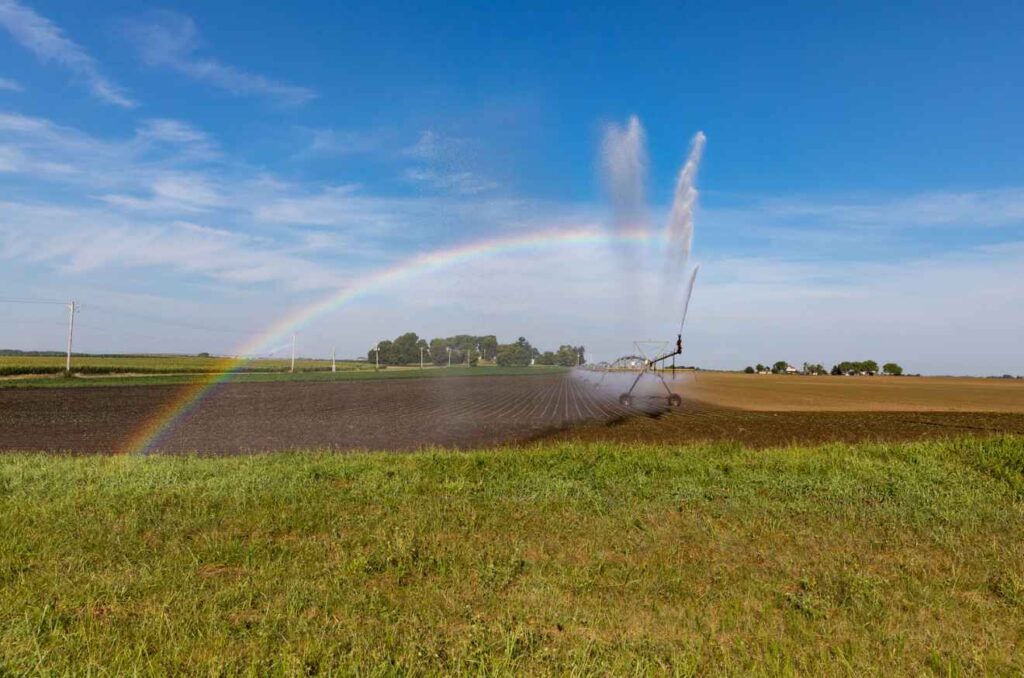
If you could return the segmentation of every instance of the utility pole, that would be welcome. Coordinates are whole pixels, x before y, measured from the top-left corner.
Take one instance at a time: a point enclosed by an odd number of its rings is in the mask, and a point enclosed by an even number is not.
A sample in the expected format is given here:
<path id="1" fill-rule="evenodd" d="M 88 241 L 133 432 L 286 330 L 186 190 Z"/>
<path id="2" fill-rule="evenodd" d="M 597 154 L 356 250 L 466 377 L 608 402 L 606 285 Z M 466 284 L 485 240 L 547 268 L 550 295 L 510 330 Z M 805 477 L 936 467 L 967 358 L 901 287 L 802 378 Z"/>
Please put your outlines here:
<path id="1" fill-rule="evenodd" d="M 372 349 L 375 353 L 375 369 L 379 371 L 379 345 Z"/>
<path id="2" fill-rule="evenodd" d="M 332 347 L 332 373 L 336 373 L 336 347 Z"/>
<path id="3" fill-rule="evenodd" d="M 71 363 L 73 343 L 74 322 L 74 318 L 76 311 L 76 302 L 73 300 L 68 303 L 69 313 L 69 326 L 67 346 L 66 367 L 66 373 L 70 375 L 71 371 Z"/>
<path id="4" fill-rule="evenodd" d="M 424 347 L 420 347 L 420 369 L 423 370 L 424 368 Z"/>
<path id="5" fill-rule="evenodd" d="M 451 365 L 451 354 L 452 350 L 450 346 L 447 346 L 448 360 L 448 366 L 450 369 Z"/>
<path id="6" fill-rule="evenodd" d="M 291 364 L 290 370 L 293 374 L 295 370 L 295 362 L 296 340 L 296 335 L 294 332 L 292 337 L 291 356 Z"/>

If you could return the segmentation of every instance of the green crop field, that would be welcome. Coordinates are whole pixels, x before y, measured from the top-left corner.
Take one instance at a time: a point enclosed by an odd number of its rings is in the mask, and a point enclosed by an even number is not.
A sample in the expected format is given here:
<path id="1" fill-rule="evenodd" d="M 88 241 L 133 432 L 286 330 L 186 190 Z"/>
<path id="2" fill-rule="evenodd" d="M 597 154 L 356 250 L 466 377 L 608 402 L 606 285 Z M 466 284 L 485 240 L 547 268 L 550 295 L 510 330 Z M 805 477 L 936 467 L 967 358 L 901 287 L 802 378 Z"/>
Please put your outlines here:
<path id="1" fill-rule="evenodd" d="M 916 443 L 749 450 L 733 445 L 655 446 L 562 443 L 475 453 L 429 452 L 415 455 L 290 453 L 222 458 L 172 457 L 73 457 L 19 454 L 0 456 L 0 676 L 33 673 L 179 674 L 454 673 L 926 675 L 1021 675 L 1024 663 L 1024 438 L 1005 437 Z"/>
<path id="2" fill-rule="evenodd" d="M 290 359 L 253 359 L 238 363 L 223 358 L 203 356 L 168 355 L 83 356 L 73 355 L 71 372 L 90 375 L 127 373 L 150 374 L 214 373 L 229 368 L 245 372 L 264 372 L 285 371 L 290 369 Z M 65 369 L 65 357 L 56 355 L 36 356 L 14 355 L 0 355 L 0 376 L 62 373 Z M 328 371 L 332 368 L 329 360 L 300 359 L 296 361 L 296 369 L 303 371 Z M 367 362 L 338 362 L 338 369 L 373 369 Z"/>

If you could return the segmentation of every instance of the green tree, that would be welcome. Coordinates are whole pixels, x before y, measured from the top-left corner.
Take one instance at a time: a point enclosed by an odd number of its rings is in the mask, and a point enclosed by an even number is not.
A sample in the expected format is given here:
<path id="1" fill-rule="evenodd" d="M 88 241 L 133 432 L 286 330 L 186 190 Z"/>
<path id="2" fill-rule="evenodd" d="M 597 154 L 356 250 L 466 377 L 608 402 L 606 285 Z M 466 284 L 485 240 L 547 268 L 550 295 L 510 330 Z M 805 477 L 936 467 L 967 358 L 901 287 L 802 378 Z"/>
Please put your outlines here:
<path id="1" fill-rule="evenodd" d="M 393 343 L 393 354 L 388 364 L 418 364 L 419 360 L 419 349 L 420 341 L 418 335 L 414 332 L 408 332 L 396 338 Z"/>
<path id="2" fill-rule="evenodd" d="M 476 343 L 481 357 L 487 360 L 494 360 L 497 354 L 498 344 L 497 339 L 495 335 L 486 335 L 475 338 L 477 339 Z"/>
<path id="3" fill-rule="evenodd" d="M 470 356 L 475 364 L 476 359 L 494 360 L 497 353 L 498 343 L 495 335 L 476 336 L 472 335 L 456 335 L 448 338 L 434 338 L 429 343 L 431 358 L 435 365 L 448 365 L 449 351 L 451 352 L 451 365 L 464 364 Z"/>
<path id="4" fill-rule="evenodd" d="M 376 347 L 371 349 L 368 353 L 368 361 L 372 363 L 378 362 L 382 365 L 394 364 L 393 359 L 394 352 L 393 343 L 389 340 L 383 340 L 378 343 Z"/>
<path id="5" fill-rule="evenodd" d="M 878 364 L 871 359 L 866 361 L 842 361 L 833 367 L 831 373 L 835 375 L 877 374 L 879 370 Z"/>
<path id="6" fill-rule="evenodd" d="M 758 363 L 755 368 L 756 372 L 760 373 L 765 371 L 766 367 L 762 364 Z"/>
<path id="7" fill-rule="evenodd" d="M 515 343 L 498 346 L 496 359 L 498 366 L 526 366 L 530 365 L 535 356 L 535 350 L 524 337 L 519 337 Z"/>
<path id="8" fill-rule="evenodd" d="M 434 338 L 429 341 L 430 361 L 437 366 L 444 366 L 448 364 L 448 351 L 449 345 L 446 339 L 438 338 Z M 453 364 L 457 364 L 456 356 L 452 356 L 452 360 Z"/>
<path id="9" fill-rule="evenodd" d="M 744 373 L 749 374 L 754 374 L 755 372 L 755 368 L 751 366 L 747 366 L 744 370 Z"/>
<path id="10" fill-rule="evenodd" d="M 883 372 L 888 375 L 895 376 L 899 376 L 903 374 L 903 369 L 900 365 L 890 362 L 883 365 Z"/>
<path id="11" fill-rule="evenodd" d="M 547 351 L 538 356 L 535 360 L 535 364 L 540 365 L 557 365 L 557 357 L 555 353 L 551 351 Z"/>
<path id="12" fill-rule="evenodd" d="M 555 355 L 555 364 L 567 367 L 573 367 L 584 362 L 584 348 L 581 346 L 561 345 Z"/>
<path id="13" fill-rule="evenodd" d="M 775 374 L 784 374 L 788 366 L 789 365 L 787 361 L 778 361 L 773 364 L 772 371 Z"/>

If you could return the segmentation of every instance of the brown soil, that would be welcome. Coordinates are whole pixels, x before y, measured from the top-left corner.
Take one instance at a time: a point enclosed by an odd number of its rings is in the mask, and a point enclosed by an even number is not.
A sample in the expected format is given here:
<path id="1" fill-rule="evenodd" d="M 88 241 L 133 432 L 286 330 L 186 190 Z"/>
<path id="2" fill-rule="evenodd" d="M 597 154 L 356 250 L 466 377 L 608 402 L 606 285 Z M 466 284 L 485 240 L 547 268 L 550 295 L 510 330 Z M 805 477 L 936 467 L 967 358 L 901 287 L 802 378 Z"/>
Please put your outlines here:
<path id="1" fill-rule="evenodd" d="M 630 413 L 564 375 L 514 377 L 464 377 L 367 381 L 248 383 L 220 385 L 154 446 L 159 451 L 224 453 L 309 448 L 410 450 L 428 446 L 474 447 L 523 441 L 585 421 L 612 421 Z M 106 453 L 117 452 L 143 426 L 181 396 L 183 387 L 156 385 L 0 390 L 0 450 L 36 450 Z"/>
<path id="2" fill-rule="evenodd" d="M 687 398 L 679 408 L 666 411 L 663 401 L 639 399 L 636 408 L 624 409 L 617 402 L 620 384 L 598 388 L 594 383 L 564 375 L 514 377 L 479 377 L 330 382 L 241 383 L 221 385 L 158 441 L 154 451 L 220 453 L 308 448 L 411 450 L 434 445 L 462 448 L 521 442 L 541 438 L 605 441 L 676 443 L 699 441 L 731 441 L 756 447 L 782 444 L 874 440 L 908 440 L 971 434 L 1024 433 L 1024 414 L 1001 412 L 761 412 L 731 408 Z M 128 439 L 182 393 L 180 386 L 142 385 L 124 386 L 0 390 L 0 450 L 38 450 L 109 454 L 121 450 Z"/>
<path id="3" fill-rule="evenodd" d="M 707 403 L 747 410 L 766 411 L 834 411 L 1005 412 L 1024 413 L 1024 380 L 962 377 L 906 377 L 860 376 L 851 377 L 780 375 L 753 375 L 723 372 L 698 372 L 680 376 L 676 383 L 680 393 Z"/>

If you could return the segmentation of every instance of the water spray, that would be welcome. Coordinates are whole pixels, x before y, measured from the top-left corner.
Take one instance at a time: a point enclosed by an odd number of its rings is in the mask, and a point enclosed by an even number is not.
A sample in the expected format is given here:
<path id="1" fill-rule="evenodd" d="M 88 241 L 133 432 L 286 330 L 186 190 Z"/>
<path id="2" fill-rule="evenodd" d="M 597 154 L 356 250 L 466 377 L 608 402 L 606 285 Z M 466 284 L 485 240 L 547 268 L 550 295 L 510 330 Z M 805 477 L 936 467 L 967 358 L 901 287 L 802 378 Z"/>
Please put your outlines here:
<path id="1" fill-rule="evenodd" d="M 644 129 L 635 115 L 624 125 L 611 124 L 606 130 L 602 150 L 603 162 L 615 229 L 645 227 L 644 182 L 647 167 Z M 694 217 L 698 196 L 696 181 L 706 142 L 705 134 L 699 130 L 692 138 L 687 156 L 676 180 L 671 208 L 663 233 L 664 253 L 661 299 L 676 299 L 680 274 L 687 269 L 692 245 Z M 683 353 L 682 335 L 699 266 L 692 268 L 685 290 L 679 326 L 673 349 L 669 350 L 670 342 L 666 342 L 649 353 L 636 344 L 643 356 L 623 356 L 609 365 L 597 386 L 601 387 L 608 374 L 617 368 L 635 369 L 639 363 L 640 370 L 627 390 L 619 396 L 620 404 L 629 408 L 639 398 L 665 400 L 672 406 L 681 406 L 682 398 L 670 389 L 661 373 L 670 359 L 674 375 L 676 357 Z M 653 373 L 661 382 L 665 395 L 637 395 L 637 387 L 647 373 Z"/>
<path id="2" fill-rule="evenodd" d="M 694 216 L 698 195 L 696 187 L 696 179 L 706 140 L 704 132 L 698 132 L 692 139 L 689 155 L 678 176 L 671 211 L 666 229 L 666 234 L 669 245 L 669 264 L 673 272 L 683 267 L 688 259 L 692 245 Z"/>
<path id="3" fill-rule="evenodd" d="M 625 126 L 612 123 L 606 128 L 601 150 L 604 179 L 611 204 L 614 228 L 618 231 L 640 228 L 646 225 L 645 182 L 648 164 L 644 129 L 637 116 L 631 116 Z"/>

